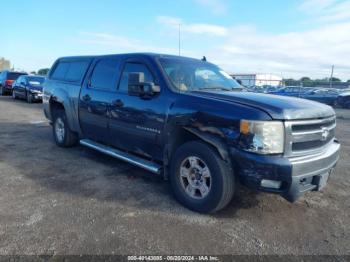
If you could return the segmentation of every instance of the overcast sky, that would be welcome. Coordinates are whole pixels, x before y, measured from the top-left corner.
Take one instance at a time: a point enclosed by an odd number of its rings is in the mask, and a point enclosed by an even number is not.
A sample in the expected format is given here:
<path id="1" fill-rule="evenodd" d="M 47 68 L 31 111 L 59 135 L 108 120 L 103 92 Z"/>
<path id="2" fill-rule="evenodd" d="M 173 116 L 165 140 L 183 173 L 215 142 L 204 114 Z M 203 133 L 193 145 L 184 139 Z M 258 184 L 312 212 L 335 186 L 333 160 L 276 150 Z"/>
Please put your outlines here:
<path id="1" fill-rule="evenodd" d="M 181 55 L 201 58 L 204 54 L 209 61 L 216 63 L 230 73 L 273 73 L 286 78 L 308 76 L 315 78 L 329 77 L 332 63 L 335 65 L 335 76 L 345 80 L 350 79 L 350 0 L 191 0 L 154 0 L 140 1 L 136 0 L 120 1 L 107 0 L 91 1 L 87 0 L 33 1 L 12 0 L 1 2 L 1 23 L 0 56 L 10 59 L 14 67 L 30 71 L 45 67 L 50 67 L 56 58 L 61 56 L 137 52 L 154 52 L 178 54 L 178 25 L 181 24 Z"/>

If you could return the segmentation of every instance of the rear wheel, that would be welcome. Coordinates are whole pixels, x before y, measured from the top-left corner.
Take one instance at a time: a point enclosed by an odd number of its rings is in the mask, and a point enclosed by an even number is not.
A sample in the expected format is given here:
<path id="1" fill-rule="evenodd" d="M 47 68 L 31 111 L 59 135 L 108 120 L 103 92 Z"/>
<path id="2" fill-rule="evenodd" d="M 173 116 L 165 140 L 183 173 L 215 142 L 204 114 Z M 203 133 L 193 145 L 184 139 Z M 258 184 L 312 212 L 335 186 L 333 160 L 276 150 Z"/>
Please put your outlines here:
<path id="1" fill-rule="evenodd" d="M 5 91 L 3 87 L 1 85 L 0 88 L 0 94 L 1 96 L 5 95 Z"/>
<path id="2" fill-rule="evenodd" d="M 235 185 L 234 178 L 234 174 L 230 165 L 223 160 L 212 147 L 200 141 L 191 141 L 179 147 L 172 158 L 170 176 L 170 182 L 176 198 L 181 203 L 185 206 L 194 211 L 202 213 L 210 213 L 215 212 L 225 207 L 233 197 Z"/>
<path id="3" fill-rule="evenodd" d="M 55 110 L 54 114 L 53 129 L 53 134 L 56 144 L 61 147 L 70 147 L 76 145 L 78 141 L 78 135 L 74 132 L 70 130 L 67 120 L 66 115 L 64 110 Z"/>

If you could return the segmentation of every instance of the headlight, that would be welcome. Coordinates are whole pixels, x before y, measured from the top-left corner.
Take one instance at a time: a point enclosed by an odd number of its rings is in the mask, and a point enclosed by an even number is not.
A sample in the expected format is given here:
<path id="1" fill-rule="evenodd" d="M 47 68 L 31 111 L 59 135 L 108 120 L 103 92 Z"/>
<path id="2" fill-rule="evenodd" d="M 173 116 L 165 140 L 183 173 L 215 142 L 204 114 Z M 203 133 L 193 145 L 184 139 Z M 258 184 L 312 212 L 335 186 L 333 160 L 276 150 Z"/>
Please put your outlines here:
<path id="1" fill-rule="evenodd" d="M 283 153 L 284 145 L 284 126 L 282 122 L 278 121 L 259 121 L 241 120 L 240 125 L 240 131 L 241 135 L 240 144 L 241 148 L 247 151 L 262 154 L 278 154 Z"/>
<path id="2" fill-rule="evenodd" d="M 42 92 L 38 90 L 30 90 L 31 93 L 35 94 L 39 94 Z"/>

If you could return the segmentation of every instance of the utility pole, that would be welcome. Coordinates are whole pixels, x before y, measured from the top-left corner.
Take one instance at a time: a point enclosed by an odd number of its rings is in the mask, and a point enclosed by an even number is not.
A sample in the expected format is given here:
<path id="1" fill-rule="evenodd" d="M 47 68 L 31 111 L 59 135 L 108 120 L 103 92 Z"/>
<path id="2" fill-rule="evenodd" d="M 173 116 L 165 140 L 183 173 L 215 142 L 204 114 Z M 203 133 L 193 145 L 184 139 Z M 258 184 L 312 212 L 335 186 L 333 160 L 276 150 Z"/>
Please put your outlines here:
<path id="1" fill-rule="evenodd" d="M 330 82 L 330 88 L 332 88 L 333 75 L 334 71 L 334 65 L 332 65 L 331 73 Z"/>
<path id="2" fill-rule="evenodd" d="M 181 56 L 181 24 L 179 24 L 178 27 L 178 55 Z"/>

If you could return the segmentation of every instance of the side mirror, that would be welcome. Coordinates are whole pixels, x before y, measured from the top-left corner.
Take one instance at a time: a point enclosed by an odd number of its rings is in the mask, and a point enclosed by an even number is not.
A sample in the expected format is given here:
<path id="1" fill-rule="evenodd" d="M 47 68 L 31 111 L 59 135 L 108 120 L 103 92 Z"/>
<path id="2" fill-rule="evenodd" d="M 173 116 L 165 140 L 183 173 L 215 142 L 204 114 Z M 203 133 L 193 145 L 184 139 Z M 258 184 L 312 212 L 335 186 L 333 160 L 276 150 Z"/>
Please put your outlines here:
<path id="1" fill-rule="evenodd" d="M 128 94 L 130 95 L 143 97 L 147 98 L 148 97 L 154 96 L 155 94 L 160 92 L 160 87 L 156 85 L 152 82 L 145 82 L 144 72 L 130 72 L 128 76 Z"/>

